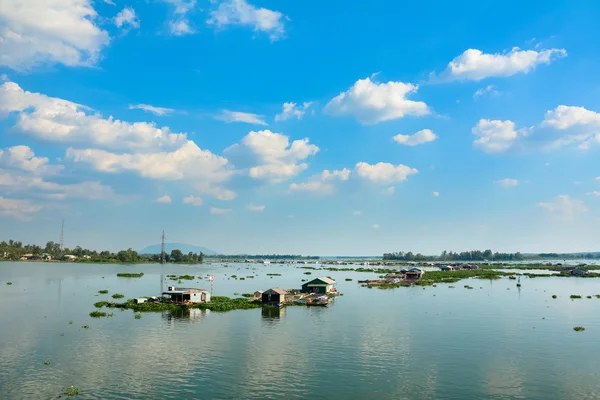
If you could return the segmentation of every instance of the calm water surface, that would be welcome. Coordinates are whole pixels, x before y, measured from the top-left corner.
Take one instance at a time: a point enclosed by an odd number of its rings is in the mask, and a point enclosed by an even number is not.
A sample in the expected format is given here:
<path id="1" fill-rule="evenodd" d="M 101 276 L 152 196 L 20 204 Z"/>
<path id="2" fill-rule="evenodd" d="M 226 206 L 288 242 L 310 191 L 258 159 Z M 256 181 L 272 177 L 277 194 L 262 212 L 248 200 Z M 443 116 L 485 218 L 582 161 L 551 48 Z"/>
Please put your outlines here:
<path id="1" fill-rule="evenodd" d="M 0 263 L 0 399 L 50 399 L 61 395 L 64 388 L 73 385 L 80 389 L 82 399 L 321 399 L 600 399 L 600 299 L 584 297 L 600 293 L 600 280 L 569 278 L 522 278 L 520 291 L 513 280 L 472 280 L 434 287 L 385 290 L 361 288 L 356 280 L 376 277 L 366 273 L 315 271 L 308 277 L 303 269 L 283 265 L 215 264 L 198 266 L 45 264 L 44 263 Z M 159 294 L 166 274 L 172 274 L 215 275 L 213 294 L 230 296 L 276 286 L 287 288 L 299 287 L 302 279 L 328 274 L 338 281 L 338 289 L 343 293 L 330 308 L 289 307 L 278 312 L 264 314 L 261 309 L 233 311 L 226 313 L 197 312 L 178 316 L 167 313 L 146 313 L 137 321 L 131 311 L 115 312 L 112 318 L 90 319 L 93 303 L 121 292 L 127 298 Z M 116 278 L 116 272 L 145 272 L 142 279 Z M 209 281 L 186 281 L 186 286 L 210 289 Z M 256 277 L 242 281 L 227 278 L 231 275 Z M 582 300 L 569 300 L 570 293 L 583 295 Z M 576 325 L 586 326 L 585 332 L 573 332 Z M 276 271 L 284 276 L 271 278 L 265 275 Z M 95 295 L 101 289 L 109 289 L 110 295 Z M 463 288 L 468 283 L 474 290 Z"/>

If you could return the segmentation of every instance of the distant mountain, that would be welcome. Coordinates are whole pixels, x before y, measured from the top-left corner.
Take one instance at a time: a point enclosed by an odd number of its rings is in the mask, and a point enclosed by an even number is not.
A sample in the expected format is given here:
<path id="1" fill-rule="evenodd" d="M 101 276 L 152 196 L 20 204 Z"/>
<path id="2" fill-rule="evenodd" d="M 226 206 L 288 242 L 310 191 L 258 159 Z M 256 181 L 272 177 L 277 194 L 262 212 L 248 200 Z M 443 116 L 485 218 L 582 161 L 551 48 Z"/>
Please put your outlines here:
<path id="1" fill-rule="evenodd" d="M 186 254 L 190 252 L 199 253 L 201 252 L 206 255 L 217 255 L 219 252 L 203 247 L 180 243 L 165 243 L 165 251 L 168 253 L 175 249 L 178 249 L 182 251 L 182 253 Z M 156 245 L 151 245 L 144 248 L 138 253 L 142 254 L 161 254 L 161 244 L 154 244 Z"/>

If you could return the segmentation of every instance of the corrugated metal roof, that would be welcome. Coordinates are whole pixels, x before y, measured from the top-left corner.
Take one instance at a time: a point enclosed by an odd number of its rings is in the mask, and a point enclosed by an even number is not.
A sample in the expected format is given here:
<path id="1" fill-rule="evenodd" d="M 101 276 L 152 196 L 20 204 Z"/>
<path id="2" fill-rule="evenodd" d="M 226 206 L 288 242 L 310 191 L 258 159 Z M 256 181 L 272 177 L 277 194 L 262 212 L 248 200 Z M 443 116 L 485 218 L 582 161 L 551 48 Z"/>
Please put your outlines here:
<path id="1" fill-rule="evenodd" d="M 318 277 L 320 278 L 316 278 L 308 282 L 307 285 L 308 285 L 316 281 L 317 280 L 319 280 L 326 283 L 327 284 L 333 284 L 337 283 L 333 280 L 329 278 L 325 277 Z"/>
<path id="2" fill-rule="evenodd" d="M 270 288 L 265 292 L 263 293 L 267 293 L 271 291 L 281 295 L 284 295 L 288 293 L 284 290 L 280 288 Z"/>

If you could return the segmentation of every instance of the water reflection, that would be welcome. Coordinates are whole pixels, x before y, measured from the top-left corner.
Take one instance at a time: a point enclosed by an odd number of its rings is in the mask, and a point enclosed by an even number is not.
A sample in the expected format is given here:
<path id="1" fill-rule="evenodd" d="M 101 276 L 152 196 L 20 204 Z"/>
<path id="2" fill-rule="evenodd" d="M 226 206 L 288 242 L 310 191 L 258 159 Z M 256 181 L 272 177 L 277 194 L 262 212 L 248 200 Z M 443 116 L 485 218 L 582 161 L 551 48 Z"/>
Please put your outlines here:
<path id="1" fill-rule="evenodd" d="M 284 317 L 285 315 L 285 307 L 264 307 L 263 306 L 261 315 L 263 320 L 278 320 Z"/>
<path id="2" fill-rule="evenodd" d="M 172 325 L 180 323 L 198 322 L 205 317 L 210 314 L 211 310 L 189 309 L 182 309 L 184 308 L 174 311 L 166 311 L 162 313 L 162 318 L 166 321 L 168 325 Z"/>

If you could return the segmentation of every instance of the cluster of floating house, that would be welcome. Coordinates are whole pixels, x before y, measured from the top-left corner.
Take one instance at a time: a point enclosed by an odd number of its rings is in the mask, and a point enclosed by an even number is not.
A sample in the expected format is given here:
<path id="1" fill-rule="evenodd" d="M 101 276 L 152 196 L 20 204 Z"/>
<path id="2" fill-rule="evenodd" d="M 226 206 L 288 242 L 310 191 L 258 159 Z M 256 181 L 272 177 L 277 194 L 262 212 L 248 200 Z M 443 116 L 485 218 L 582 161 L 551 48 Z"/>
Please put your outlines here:
<path id="1" fill-rule="evenodd" d="M 325 306 L 330 304 L 333 297 L 340 294 L 335 287 L 336 281 L 327 277 L 320 277 L 307 282 L 303 284 L 301 290 L 293 289 L 284 290 L 278 287 L 271 288 L 265 291 L 259 290 L 253 293 L 253 300 L 260 300 L 264 306 L 273 306 L 280 307 L 297 303 L 318 306 Z M 209 291 L 196 288 L 178 288 L 174 286 L 168 286 L 168 290 L 163 292 L 162 295 L 169 298 L 172 303 L 184 305 L 198 303 L 209 303 L 211 299 L 211 295 Z M 136 299 L 138 303 L 148 301 L 144 298 Z"/>

